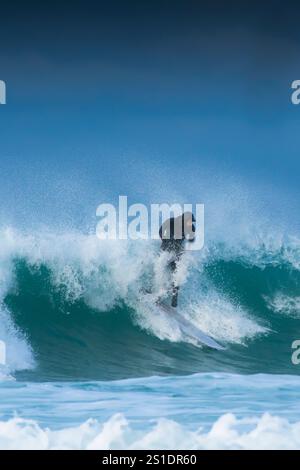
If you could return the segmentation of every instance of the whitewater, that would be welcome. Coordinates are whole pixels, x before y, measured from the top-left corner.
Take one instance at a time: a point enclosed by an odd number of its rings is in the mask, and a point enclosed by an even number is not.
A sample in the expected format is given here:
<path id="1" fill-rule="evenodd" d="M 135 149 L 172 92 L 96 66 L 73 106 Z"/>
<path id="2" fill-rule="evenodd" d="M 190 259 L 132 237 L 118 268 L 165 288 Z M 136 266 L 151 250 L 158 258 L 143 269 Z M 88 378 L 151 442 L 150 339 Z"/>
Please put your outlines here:
<path id="1" fill-rule="evenodd" d="M 43 383 L 16 383 L 10 380 L 5 381 L 0 388 L 1 403 L 0 444 L 1 449 L 209 449 L 294 449 L 300 447 L 300 416 L 298 402 L 300 383 L 297 377 L 260 375 L 244 376 L 225 374 L 198 374 L 186 377 L 156 377 L 109 382 Z M 12 417 L 7 407 L 17 410 Z"/>
<path id="2" fill-rule="evenodd" d="M 166 259 L 159 255 L 159 248 L 154 241 L 99 241 L 95 235 L 69 231 L 57 233 L 45 230 L 32 234 L 5 227 L 0 232 L 0 288 L 1 304 L 0 339 L 6 343 L 8 363 L 0 369 L 0 448 L 65 449 L 219 449 L 300 448 L 300 417 L 298 399 L 300 386 L 299 367 L 292 362 L 292 342 L 298 339 L 300 263 L 300 242 L 296 237 L 285 238 L 263 237 L 246 244 L 209 243 L 201 252 L 185 255 L 178 272 L 178 281 L 181 286 L 179 309 L 186 318 L 225 346 L 225 351 L 213 351 L 187 341 L 170 317 L 158 315 L 153 308 L 154 301 L 167 292 Z"/>

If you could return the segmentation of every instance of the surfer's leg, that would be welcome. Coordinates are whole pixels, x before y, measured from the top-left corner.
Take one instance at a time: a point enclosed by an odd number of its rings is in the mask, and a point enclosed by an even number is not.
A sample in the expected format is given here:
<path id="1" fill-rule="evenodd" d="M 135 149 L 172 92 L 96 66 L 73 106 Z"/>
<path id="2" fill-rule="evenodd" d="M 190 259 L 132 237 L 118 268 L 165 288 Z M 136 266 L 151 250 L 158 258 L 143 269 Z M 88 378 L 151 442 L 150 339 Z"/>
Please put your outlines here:
<path id="1" fill-rule="evenodd" d="M 178 301 L 178 297 L 179 287 L 175 282 L 173 278 L 172 283 L 172 293 L 171 306 L 175 308 L 177 307 Z M 177 268 L 177 260 L 174 260 L 170 262 L 169 266 L 172 273 L 172 277 L 174 278 L 174 274 Z"/>
<path id="2" fill-rule="evenodd" d="M 175 308 L 176 308 L 178 303 L 178 298 L 179 286 L 178 286 L 174 284 L 173 285 L 172 295 L 171 306 Z"/>

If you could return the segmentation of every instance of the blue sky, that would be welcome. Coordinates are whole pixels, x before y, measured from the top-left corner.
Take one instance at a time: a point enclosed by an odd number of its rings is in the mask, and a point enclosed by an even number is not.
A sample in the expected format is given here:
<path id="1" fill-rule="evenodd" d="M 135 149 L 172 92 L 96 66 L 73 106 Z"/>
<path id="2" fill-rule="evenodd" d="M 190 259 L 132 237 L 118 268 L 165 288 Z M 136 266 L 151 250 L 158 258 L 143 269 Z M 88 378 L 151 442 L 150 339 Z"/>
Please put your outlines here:
<path id="1" fill-rule="evenodd" d="M 0 78 L 7 82 L 7 106 L 0 106 L 0 193 L 2 200 L 1 217 L 12 221 L 44 216 L 44 224 L 60 213 L 72 223 L 91 214 L 97 201 L 122 193 L 141 198 L 159 197 L 169 189 L 173 194 L 190 194 L 189 184 L 194 190 L 197 181 L 204 187 L 203 181 L 208 175 L 227 180 L 248 182 L 252 188 L 264 186 L 281 194 L 297 193 L 299 184 L 299 142 L 300 107 L 293 106 L 290 101 L 292 80 L 300 79 L 300 34 L 294 9 L 285 2 L 274 1 L 263 7 L 252 2 L 244 2 L 242 7 L 236 2 L 217 2 L 212 6 L 191 2 L 158 2 L 84 2 L 74 1 L 72 9 L 55 2 L 40 4 L 30 2 L 13 10 L 9 5 L 3 6 L 2 15 L 5 20 L 0 32 Z"/>

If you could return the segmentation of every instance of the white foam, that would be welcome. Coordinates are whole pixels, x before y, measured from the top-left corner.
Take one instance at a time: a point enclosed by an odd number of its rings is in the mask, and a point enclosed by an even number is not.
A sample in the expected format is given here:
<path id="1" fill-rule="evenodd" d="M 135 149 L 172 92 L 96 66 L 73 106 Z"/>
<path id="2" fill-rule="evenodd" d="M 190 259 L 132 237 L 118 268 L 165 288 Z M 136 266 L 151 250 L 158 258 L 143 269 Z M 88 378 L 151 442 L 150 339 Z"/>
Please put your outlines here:
<path id="1" fill-rule="evenodd" d="M 7 376 L 10 372 L 33 368 L 35 363 L 31 348 L 23 334 L 18 329 L 12 322 L 8 311 L 3 308 L 0 311 L 0 339 L 4 342 L 6 351 L 6 363 L 0 365 L 0 379 Z"/>
<path id="2" fill-rule="evenodd" d="M 0 449 L 10 450 L 14 449 L 85 449 L 89 450 L 128 449 L 234 449 L 242 450 L 247 449 L 300 449 L 300 422 L 292 423 L 285 419 L 266 414 L 260 417 L 238 418 L 233 414 L 223 414 L 208 431 L 202 430 L 200 422 L 198 428 L 192 430 L 172 420 L 166 419 L 160 419 L 151 427 L 144 430 L 136 430 L 122 414 L 115 414 L 106 422 L 100 423 L 92 418 L 79 426 L 56 430 L 41 427 L 36 421 L 16 417 L 8 421 L 0 421 Z"/>
<path id="3" fill-rule="evenodd" d="M 268 307 L 276 313 L 286 316 L 297 318 L 300 318 L 300 297 L 298 296 L 293 297 L 279 292 L 271 298 L 265 297 Z"/>
<path id="4" fill-rule="evenodd" d="M 0 237 L 0 340 L 5 343 L 6 363 L 0 365 L 0 379 L 6 378 L 11 371 L 26 369 L 33 367 L 34 361 L 32 351 L 25 338 L 12 322 L 10 315 L 8 311 L 3 304 L 3 300 L 9 289 L 13 288 L 14 279 L 13 272 L 13 259 L 16 255 L 15 248 L 15 241 L 11 230 L 8 229 L 1 232 Z"/>
<path id="5" fill-rule="evenodd" d="M 259 324 L 251 318 L 250 314 L 246 312 L 243 308 L 215 292 L 210 291 L 209 295 L 205 295 L 194 303 L 190 303 L 186 311 L 187 311 L 190 320 L 199 328 L 211 336 L 222 341 L 233 343 L 244 343 L 246 339 L 251 339 L 261 334 L 265 334 L 269 331 L 267 327 Z"/>

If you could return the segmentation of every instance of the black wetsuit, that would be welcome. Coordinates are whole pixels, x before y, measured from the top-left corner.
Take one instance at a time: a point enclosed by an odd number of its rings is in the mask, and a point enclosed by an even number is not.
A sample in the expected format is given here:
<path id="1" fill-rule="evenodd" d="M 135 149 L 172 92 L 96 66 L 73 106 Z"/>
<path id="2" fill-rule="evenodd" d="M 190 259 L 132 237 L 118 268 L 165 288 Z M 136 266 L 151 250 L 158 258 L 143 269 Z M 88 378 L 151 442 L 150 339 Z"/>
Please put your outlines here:
<path id="1" fill-rule="evenodd" d="M 159 231 L 159 235 L 162 241 L 161 246 L 161 250 L 169 252 L 173 254 L 172 260 L 169 262 L 168 266 L 173 275 L 177 269 L 177 265 L 185 249 L 185 241 L 193 242 L 195 238 L 187 239 L 185 233 L 183 219 L 178 221 L 179 218 L 172 217 L 163 223 Z M 172 299 L 171 303 L 172 307 L 177 307 L 179 286 L 173 281 L 172 284 Z M 195 233 L 195 227 L 193 223 L 192 228 L 193 235 Z M 179 226 L 175 225 L 179 223 Z"/>

